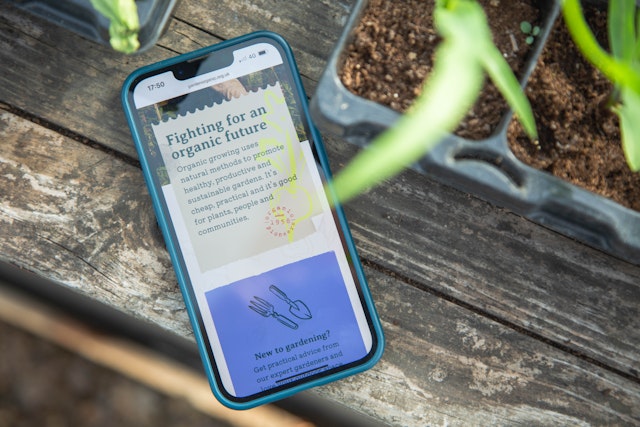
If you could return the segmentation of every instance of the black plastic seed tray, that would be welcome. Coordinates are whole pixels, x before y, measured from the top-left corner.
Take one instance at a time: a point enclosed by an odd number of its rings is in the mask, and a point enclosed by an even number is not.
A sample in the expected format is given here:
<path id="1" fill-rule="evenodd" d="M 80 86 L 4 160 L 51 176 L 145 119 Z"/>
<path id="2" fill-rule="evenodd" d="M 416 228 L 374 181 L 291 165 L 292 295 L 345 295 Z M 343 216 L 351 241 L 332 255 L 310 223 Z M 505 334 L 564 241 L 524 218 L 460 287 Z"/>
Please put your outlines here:
<path id="1" fill-rule="evenodd" d="M 437 180 L 501 206 L 584 243 L 635 264 L 640 264 L 640 213 L 524 164 L 514 156 L 507 145 L 507 128 L 513 114 L 508 112 L 490 138 L 474 142 L 451 134 L 433 150 L 414 165 L 413 169 L 430 176 Z M 311 103 L 311 112 L 318 127 L 358 146 L 366 146 L 376 135 L 395 123 L 400 115 L 389 108 L 357 96 L 346 90 L 338 76 L 342 55 L 367 4 L 367 0 L 359 0 L 335 49 L 322 76 Z M 555 22 L 561 15 L 558 1 L 540 1 L 540 8 L 547 14 L 520 83 L 525 86 Z"/>
<path id="2" fill-rule="evenodd" d="M 92 7 L 90 0 L 9 0 L 9 2 L 24 10 L 77 33 L 86 38 L 109 46 L 109 21 Z M 139 40 L 140 44 L 139 53 L 153 46 L 164 31 L 168 23 L 171 14 L 178 0 L 136 0 L 140 25 Z"/>

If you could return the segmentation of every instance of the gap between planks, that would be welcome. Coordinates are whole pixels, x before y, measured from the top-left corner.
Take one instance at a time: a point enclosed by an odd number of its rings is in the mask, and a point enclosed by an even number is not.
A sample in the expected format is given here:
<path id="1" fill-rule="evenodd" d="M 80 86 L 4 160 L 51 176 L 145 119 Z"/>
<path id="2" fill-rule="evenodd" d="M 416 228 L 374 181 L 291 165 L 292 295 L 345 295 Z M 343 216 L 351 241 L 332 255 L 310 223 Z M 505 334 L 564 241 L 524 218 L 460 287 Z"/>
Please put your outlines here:
<path id="1" fill-rule="evenodd" d="M 3 110 L 32 123 L 61 135 L 74 141 L 94 149 L 101 151 L 139 169 L 141 168 L 139 160 L 117 151 L 109 147 L 103 145 L 96 141 L 90 139 L 72 130 L 65 128 L 47 120 L 32 114 L 12 105 L 0 101 L 0 110 Z"/>

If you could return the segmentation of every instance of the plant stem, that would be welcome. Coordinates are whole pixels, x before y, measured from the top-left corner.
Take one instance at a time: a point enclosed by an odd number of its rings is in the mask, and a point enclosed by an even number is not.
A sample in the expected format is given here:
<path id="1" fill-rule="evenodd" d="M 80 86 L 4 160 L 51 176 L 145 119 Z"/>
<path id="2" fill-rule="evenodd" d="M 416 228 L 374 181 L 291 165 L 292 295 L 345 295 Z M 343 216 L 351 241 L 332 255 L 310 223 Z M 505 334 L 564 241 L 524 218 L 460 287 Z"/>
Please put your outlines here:
<path id="1" fill-rule="evenodd" d="M 609 79 L 613 82 L 629 87 L 635 92 L 640 94 L 640 76 L 629 64 L 618 61 L 606 52 L 599 44 L 589 27 L 585 19 L 579 0 L 563 0 L 563 13 L 567 27 L 574 41 L 585 57 Z"/>
<path id="2" fill-rule="evenodd" d="M 423 92 L 417 99 L 412 109 L 398 120 L 396 124 L 379 136 L 371 146 L 357 155 L 355 159 L 336 176 L 334 186 L 338 200 L 345 202 L 373 185 L 398 173 L 405 167 L 413 162 L 443 139 L 446 134 L 452 132 L 476 100 L 481 88 L 483 80 L 482 70 L 478 62 L 469 62 L 469 47 L 456 42 L 444 41 L 438 50 L 432 73 Z M 384 156 L 377 155 L 382 151 Z"/>

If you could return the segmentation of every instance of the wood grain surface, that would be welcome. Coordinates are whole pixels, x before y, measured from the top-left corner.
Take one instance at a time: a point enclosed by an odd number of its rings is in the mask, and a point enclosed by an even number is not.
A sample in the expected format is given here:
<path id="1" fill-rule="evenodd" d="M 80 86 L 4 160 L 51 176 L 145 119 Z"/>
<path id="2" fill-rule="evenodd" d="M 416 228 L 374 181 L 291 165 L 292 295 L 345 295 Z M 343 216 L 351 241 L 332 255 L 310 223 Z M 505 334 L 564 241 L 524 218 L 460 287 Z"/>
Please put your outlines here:
<path id="1" fill-rule="evenodd" d="M 640 425 L 640 268 L 593 250 L 503 210 L 409 171 L 350 203 L 346 210 L 389 341 L 383 359 L 373 370 L 313 391 L 393 425 Z M 118 97 L 122 81 L 137 67 L 254 30 L 269 29 L 282 33 L 292 44 L 309 95 L 313 94 L 316 82 L 353 2 L 193 1 L 181 1 L 167 32 L 155 47 L 140 55 L 123 56 L 0 3 L 0 261 L 19 266 L 144 321 L 152 322 L 180 336 L 191 336 L 186 311 L 158 228 Z M 342 167 L 357 149 L 328 136 L 325 140 L 334 169 Z"/>

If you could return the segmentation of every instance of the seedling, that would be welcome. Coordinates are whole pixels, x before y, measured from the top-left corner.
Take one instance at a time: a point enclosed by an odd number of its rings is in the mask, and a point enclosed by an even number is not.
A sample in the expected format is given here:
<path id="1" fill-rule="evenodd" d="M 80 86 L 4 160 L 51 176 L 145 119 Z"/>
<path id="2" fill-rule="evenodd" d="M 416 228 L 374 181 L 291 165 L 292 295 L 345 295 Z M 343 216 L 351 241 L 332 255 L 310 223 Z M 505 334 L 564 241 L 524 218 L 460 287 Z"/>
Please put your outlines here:
<path id="1" fill-rule="evenodd" d="M 608 27 L 611 55 L 601 47 L 586 21 L 579 0 L 563 0 L 563 12 L 566 24 L 574 41 L 584 56 L 610 80 L 614 85 L 609 104 L 611 108 L 619 117 L 623 151 L 630 169 L 635 172 L 640 171 L 640 106 L 640 9 L 636 7 L 635 0 L 609 0 Z"/>
<path id="2" fill-rule="evenodd" d="M 437 47 L 433 69 L 424 86 L 422 93 L 415 101 L 411 109 L 399 119 L 397 123 L 379 136 L 335 177 L 334 188 L 339 200 L 345 201 L 383 180 L 395 175 L 422 156 L 455 129 L 478 98 L 482 88 L 485 71 L 517 115 L 529 137 L 533 139 L 537 138 L 535 123 L 530 105 L 511 69 L 499 50 L 494 44 L 484 11 L 476 0 L 437 0 L 434 12 L 434 23 L 443 40 Z"/>
<path id="3" fill-rule="evenodd" d="M 527 21 L 522 21 L 520 24 L 520 28 L 523 33 L 527 36 L 525 40 L 528 45 L 532 45 L 534 43 L 535 39 L 540 33 L 540 26 L 534 26 Z"/>
<path id="4" fill-rule="evenodd" d="M 134 53 L 140 46 L 138 38 L 139 26 L 139 20 L 137 11 L 137 7 L 134 0 L 91 0 L 91 3 L 96 10 L 110 20 L 110 25 L 109 29 L 110 37 L 110 43 L 113 49 L 125 53 Z"/>

